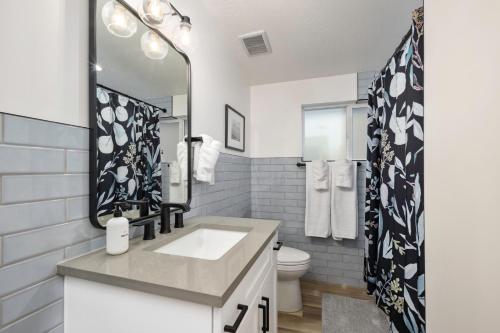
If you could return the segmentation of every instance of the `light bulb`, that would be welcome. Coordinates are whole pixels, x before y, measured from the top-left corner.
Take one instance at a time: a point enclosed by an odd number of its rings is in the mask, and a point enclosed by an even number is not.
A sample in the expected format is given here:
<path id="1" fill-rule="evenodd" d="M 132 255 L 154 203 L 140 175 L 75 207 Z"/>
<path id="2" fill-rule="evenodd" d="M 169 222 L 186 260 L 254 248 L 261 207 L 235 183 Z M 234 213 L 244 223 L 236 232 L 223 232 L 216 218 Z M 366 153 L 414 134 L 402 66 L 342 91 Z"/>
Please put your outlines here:
<path id="1" fill-rule="evenodd" d="M 102 11 L 102 19 L 109 32 L 116 36 L 121 37 L 127 38 L 132 36 L 137 30 L 137 21 L 129 11 L 125 7 L 113 0 L 108 2 L 103 6 Z"/>
<path id="2" fill-rule="evenodd" d="M 141 40 L 141 47 L 143 51 L 148 58 L 156 60 L 160 60 L 166 57 L 168 53 L 168 45 L 158 34 L 153 31 L 149 30 L 142 35 Z"/>
<path id="3" fill-rule="evenodd" d="M 190 37 L 191 25 L 189 17 L 185 16 L 183 17 L 179 27 L 179 34 L 178 39 L 183 46 L 188 46 L 190 43 L 191 38 Z"/>
<path id="4" fill-rule="evenodd" d="M 155 25 L 159 25 L 163 23 L 167 15 L 171 13 L 171 8 L 169 2 L 166 0 L 143 0 L 140 8 L 139 13 L 146 23 Z"/>
<path id="5" fill-rule="evenodd" d="M 98 64 L 95 64 L 95 69 L 98 73 L 99 72 L 103 70 L 103 67 Z"/>

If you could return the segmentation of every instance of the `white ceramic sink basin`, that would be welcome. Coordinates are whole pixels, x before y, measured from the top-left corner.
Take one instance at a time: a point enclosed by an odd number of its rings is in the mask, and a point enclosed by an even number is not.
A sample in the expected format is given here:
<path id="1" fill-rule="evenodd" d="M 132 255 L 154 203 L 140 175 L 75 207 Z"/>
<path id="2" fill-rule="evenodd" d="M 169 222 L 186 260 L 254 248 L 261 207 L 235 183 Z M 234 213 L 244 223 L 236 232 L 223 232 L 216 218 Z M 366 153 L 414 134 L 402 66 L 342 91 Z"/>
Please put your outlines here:
<path id="1" fill-rule="evenodd" d="M 228 251 L 247 235 L 247 232 L 225 230 L 205 228 L 200 228 L 180 238 L 153 251 L 159 253 L 182 256 L 190 257 L 209 260 L 216 260 L 220 258 Z"/>

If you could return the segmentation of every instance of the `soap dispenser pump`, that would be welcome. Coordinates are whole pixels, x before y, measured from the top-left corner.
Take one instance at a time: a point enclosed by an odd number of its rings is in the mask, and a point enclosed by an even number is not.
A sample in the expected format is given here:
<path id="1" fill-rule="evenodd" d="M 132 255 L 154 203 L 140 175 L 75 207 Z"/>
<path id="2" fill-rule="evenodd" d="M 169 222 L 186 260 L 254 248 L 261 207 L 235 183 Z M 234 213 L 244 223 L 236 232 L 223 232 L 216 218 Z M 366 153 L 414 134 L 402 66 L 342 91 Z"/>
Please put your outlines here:
<path id="1" fill-rule="evenodd" d="M 113 216 L 106 224 L 106 252 L 111 255 L 118 255 L 124 253 L 128 250 L 129 246 L 129 223 L 128 219 L 122 216 L 122 208 L 125 203 L 118 202 L 114 204 L 115 208 Z"/>

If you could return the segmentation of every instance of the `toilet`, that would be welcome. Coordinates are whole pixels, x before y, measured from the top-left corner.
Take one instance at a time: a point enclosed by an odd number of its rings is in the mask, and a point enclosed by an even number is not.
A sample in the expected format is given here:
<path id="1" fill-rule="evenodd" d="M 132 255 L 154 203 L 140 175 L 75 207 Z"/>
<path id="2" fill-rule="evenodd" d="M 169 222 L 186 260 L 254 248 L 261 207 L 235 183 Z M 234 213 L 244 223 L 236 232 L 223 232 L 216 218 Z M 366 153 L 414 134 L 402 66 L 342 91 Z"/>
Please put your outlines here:
<path id="1" fill-rule="evenodd" d="M 310 254 L 301 250 L 284 246 L 282 246 L 277 255 L 278 284 L 277 288 L 278 300 L 278 311 L 283 312 L 296 312 L 302 310 L 302 299 L 299 279 L 306 273 L 310 266 Z"/>

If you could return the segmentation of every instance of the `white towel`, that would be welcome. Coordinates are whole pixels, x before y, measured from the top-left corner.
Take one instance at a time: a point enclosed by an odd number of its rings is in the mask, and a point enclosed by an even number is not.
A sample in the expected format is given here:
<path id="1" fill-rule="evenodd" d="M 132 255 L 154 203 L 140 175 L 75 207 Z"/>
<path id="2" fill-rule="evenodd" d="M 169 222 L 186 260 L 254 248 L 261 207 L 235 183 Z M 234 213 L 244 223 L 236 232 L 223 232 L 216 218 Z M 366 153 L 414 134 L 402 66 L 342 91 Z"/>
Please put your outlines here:
<path id="1" fill-rule="evenodd" d="M 181 172 L 179 164 L 177 161 L 174 161 L 170 163 L 169 170 L 169 176 L 170 184 L 179 184 L 181 181 Z"/>
<path id="2" fill-rule="evenodd" d="M 215 168 L 222 146 L 221 142 L 218 141 L 207 135 L 202 134 L 203 142 L 199 150 L 199 155 L 197 158 L 197 166 L 195 176 L 197 180 L 202 182 L 206 182 L 212 185 L 215 183 Z"/>
<path id="3" fill-rule="evenodd" d="M 323 160 L 316 160 L 311 162 L 311 166 L 313 174 L 313 183 L 314 189 L 319 190 L 329 190 L 329 166 L 327 162 Z"/>
<path id="4" fill-rule="evenodd" d="M 181 180 L 187 183 L 188 177 L 187 157 L 188 153 L 187 148 L 187 143 L 184 141 L 182 141 L 177 144 L 177 160 L 179 165 L 181 176 Z"/>
<path id="5" fill-rule="evenodd" d="M 351 188 L 353 185 L 353 179 L 355 178 L 353 172 L 353 161 L 344 160 L 342 161 L 336 161 L 335 163 L 336 183 L 335 183 L 337 187 L 342 187 Z"/>
<path id="6" fill-rule="evenodd" d="M 193 151 L 193 175 L 196 180 L 197 178 L 197 173 L 199 161 L 200 152 L 201 148 L 204 143 L 210 143 L 213 141 L 213 137 L 203 134 L 198 135 L 202 138 L 201 142 L 197 141 L 192 143 Z"/>
<path id="7" fill-rule="evenodd" d="M 327 238 L 331 234 L 330 211 L 330 207 L 331 203 L 330 198 L 330 190 L 316 190 L 314 187 L 314 181 L 313 168 L 311 167 L 311 163 L 307 163 L 306 170 L 306 197 L 305 220 L 305 236 Z"/>
<path id="8" fill-rule="evenodd" d="M 179 203 L 185 203 L 187 199 L 187 197 L 185 194 L 185 192 L 187 188 L 184 184 L 178 183 L 180 184 L 170 184 L 169 189 L 169 193 L 168 202 Z"/>
<path id="9" fill-rule="evenodd" d="M 193 152 L 193 175 L 195 179 L 196 177 L 198 166 L 200 150 L 202 145 L 202 142 L 192 142 Z"/>
<path id="10" fill-rule="evenodd" d="M 358 214 L 357 191 L 357 184 L 355 175 L 357 174 L 357 167 L 356 162 L 350 162 L 352 166 L 353 179 L 351 188 L 337 186 L 337 170 L 342 168 L 344 162 L 333 162 L 330 166 L 331 175 L 330 178 L 332 182 L 331 185 L 331 225 L 332 235 L 334 239 L 356 239 L 358 231 Z"/>

